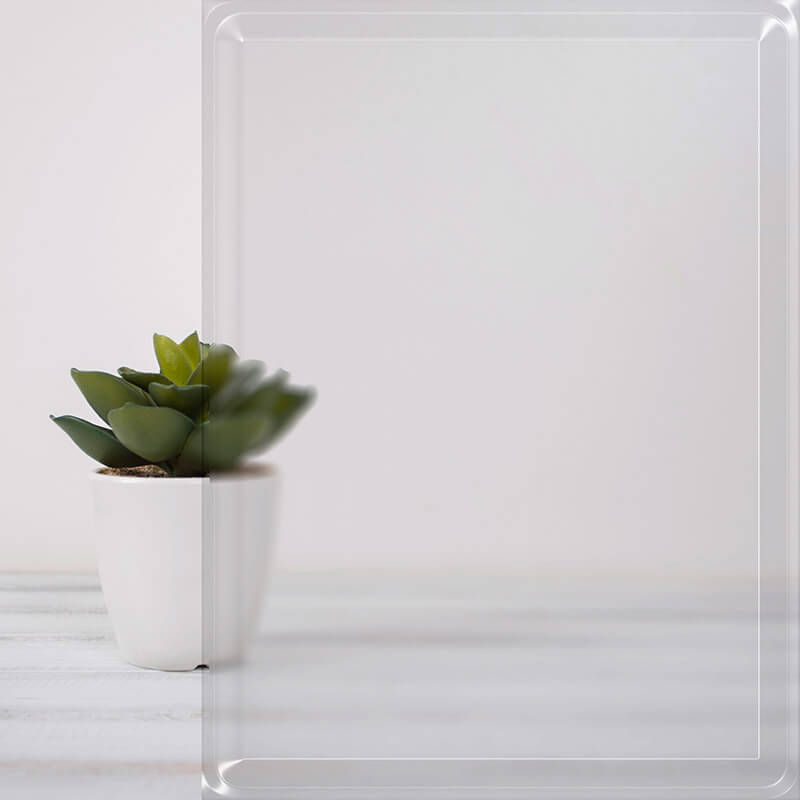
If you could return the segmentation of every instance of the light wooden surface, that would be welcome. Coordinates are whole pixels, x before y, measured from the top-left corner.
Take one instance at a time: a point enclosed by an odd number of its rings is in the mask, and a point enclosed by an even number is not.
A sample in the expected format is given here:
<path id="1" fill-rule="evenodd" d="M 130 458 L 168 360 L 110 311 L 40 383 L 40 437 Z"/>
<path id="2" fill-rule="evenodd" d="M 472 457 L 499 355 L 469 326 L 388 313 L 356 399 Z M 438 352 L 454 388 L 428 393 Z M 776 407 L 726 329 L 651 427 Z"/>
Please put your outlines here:
<path id="1" fill-rule="evenodd" d="M 200 673 L 167 673 L 141 669 L 125 664 L 118 656 L 96 575 L 0 575 L 0 784 L 4 798 L 78 800 L 127 800 L 131 798 L 200 798 Z"/>
<path id="2" fill-rule="evenodd" d="M 749 758 L 758 752 L 758 628 L 754 595 L 715 587 L 647 587 L 623 584 L 586 586 L 574 581 L 471 575 L 383 575 L 315 574 L 274 575 L 259 637 L 246 663 L 216 675 L 220 711 L 234 713 L 248 755 L 277 758 L 307 758 L 314 754 L 330 758 Z M 241 714 L 223 704 L 224 697 L 241 704 Z M 771 635 L 772 623 L 763 622 L 762 636 Z M 773 722 L 762 707 L 761 725 Z"/>
<path id="3" fill-rule="evenodd" d="M 590 580 L 553 576 L 504 575 L 309 573 L 273 575 L 259 638 L 245 663 L 213 672 L 217 759 L 227 781 L 242 786 L 327 786 L 350 781 L 373 787 L 392 785 L 500 785 L 507 781 L 534 786 L 726 786 L 726 799 L 762 797 L 752 786 L 769 786 L 784 773 L 787 723 L 786 623 L 778 609 L 779 588 L 763 588 L 760 614 L 754 585 L 746 581 L 683 581 L 595 576 Z"/>
<path id="4" fill-rule="evenodd" d="M 358 579 L 354 576 L 273 576 L 259 640 L 245 664 L 215 673 L 215 732 L 223 761 L 256 764 L 262 758 L 457 758 L 732 759 L 731 765 L 759 763 L 772 776 L 784 768 L 779 743 L 786 725 L 785 621 L 762 610 L 759 624 L 753 593 L 706 585 L 700 590 L 673 586 L 667 594 L 653 589 L 570 591 L 557 582 L 520 580 Z M 170 673 L 138 669 L 120 660 L 95 575 L 0 575 L 0 785 L 3 797 L 99 800 L 200 798 L 201 673 Z M 274 766 L 250 778 L 257 786 L 274 777 Z M 313 766 L 303 760 L 299 782 L 308 781 Z M 760 762 L 748 762 L 761 740 Z M 756 778 L 735 774 L 732 785 Z"/>

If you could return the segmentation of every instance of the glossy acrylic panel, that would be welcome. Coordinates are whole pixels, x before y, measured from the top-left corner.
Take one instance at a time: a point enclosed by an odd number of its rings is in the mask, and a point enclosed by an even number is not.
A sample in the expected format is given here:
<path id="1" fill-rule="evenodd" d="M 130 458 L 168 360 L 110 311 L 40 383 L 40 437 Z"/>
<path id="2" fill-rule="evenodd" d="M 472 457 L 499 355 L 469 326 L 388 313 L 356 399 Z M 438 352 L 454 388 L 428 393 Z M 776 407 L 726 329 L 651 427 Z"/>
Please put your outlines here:
<path id="1" fill-rule="evenodd" d="M 205 496 L 205 634 L 210 669 L 204 677 L 204 773 L 208 797 L 275 798 L 797 798 L 797 34 L 795 5 L 753 0 L 650 2 L 305 2 L 234 0 L 204 5 L 204 334 L 318 389 L 318 403 L 268 458 L 281 477 L 279 513 L 268 564 L 220 555 L 252 519 L 213 475 Z M 216 622 L 246 603 L 247 576 L 265 566 L 270 577 L 259 632 L 245 661 L 215 665 Z"/>

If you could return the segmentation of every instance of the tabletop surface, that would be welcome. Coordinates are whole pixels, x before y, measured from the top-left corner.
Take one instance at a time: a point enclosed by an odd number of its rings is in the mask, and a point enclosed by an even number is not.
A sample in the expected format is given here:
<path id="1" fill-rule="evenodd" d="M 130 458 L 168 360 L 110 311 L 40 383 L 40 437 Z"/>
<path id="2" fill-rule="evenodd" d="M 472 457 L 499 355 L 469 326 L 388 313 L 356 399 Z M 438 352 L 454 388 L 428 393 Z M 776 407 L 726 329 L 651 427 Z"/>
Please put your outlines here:
<path id="1" fill-rule="evenodd" d="M 141 669 L 124 663 L 118 655 L 96 575 L 0 574 L 0 683 L 0 781 L 5 796 L 24 800 L 55 797 L 73 800 L 148 798 L 192 799 L 200 797 L 200 672 L 172 673 Z"/>
<path id="2" fill-rule="evenodd" d="M 214 675 L 215 695 L 231 701 L 216 711 L 235 720 L 242 758 L 373 757 L 474 758 L 749 758 L 761 742 L 761 760 L 774 756 L 770 743 L 786 725 L 785 674 L 781 668 L 785 622 L 754 612 L 753 595 L 706 585 L 701 591 L 673 585 L 667 596 L 653 591 L 570 593 L 556 582 L 514 581 L 369 580 L 360 585 L 352 576 L 274 576 L 258 639 L 244 667 Z M 118 654 L 96 575 L 8 574 L 0 576 L 0 715 L 0 782 L 7 797 L 30 798 L 199 798 L 202 672 L 164 672 L 141 669 L 124 663 Z"/>

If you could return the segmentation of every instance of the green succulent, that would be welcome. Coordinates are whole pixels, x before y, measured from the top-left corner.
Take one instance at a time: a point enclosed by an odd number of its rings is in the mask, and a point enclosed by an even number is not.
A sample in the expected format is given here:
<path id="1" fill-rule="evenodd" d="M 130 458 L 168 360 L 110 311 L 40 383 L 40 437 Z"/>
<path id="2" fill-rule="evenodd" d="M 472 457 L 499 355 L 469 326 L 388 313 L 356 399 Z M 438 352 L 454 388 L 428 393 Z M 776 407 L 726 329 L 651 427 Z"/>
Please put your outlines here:
<path id="1" fill-rule="evenodd" d="M 280 370 L 266 377 L 263 362 L 240 360 L 233 348 L 223 344 L 205 344 L 194 332 L 178 343 L 166 336 L 154 334 L 153 341 L 159 372 L 142 372 L 121 366 L 117 375 L 96 371 L 71 370 L 72 377 L 91 407 L 109 428 L 70 415 L 50 416 L 63 429 L 81 450 L 107 467 L 124 468 L 155 464 L 172 476 L 202 476 L 236 467 L 247 456 L 264 450 L 276 441 L 313 401 L 313 390 L 289 386 L 289 374 Z"/>

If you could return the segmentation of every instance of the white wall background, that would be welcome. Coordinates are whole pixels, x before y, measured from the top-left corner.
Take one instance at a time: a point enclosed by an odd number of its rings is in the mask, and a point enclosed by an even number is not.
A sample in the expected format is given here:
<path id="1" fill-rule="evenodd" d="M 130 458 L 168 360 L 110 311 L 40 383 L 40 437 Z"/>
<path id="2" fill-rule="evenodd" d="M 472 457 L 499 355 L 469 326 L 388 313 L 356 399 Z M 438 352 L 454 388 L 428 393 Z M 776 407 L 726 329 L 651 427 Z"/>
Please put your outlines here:
<path id="1" fill-rule="evenodd" d="M 96 561 L 90 532 L 87 475 L 93 465 L 48 418 L 49 412 L 92 416 L 68 374 L 71 366 L 112 370 L 123 364 L 145 367 L 153 362 L 150 337 L 155 330 L 178 336 L 198 325 L 200 302 L 200 96 L 199 5 L 197 0 L 139 0 L 133 2 L 41 0 L 3 5 L 4 42 L 0 52 L 0 337 L 3 344 L 0 414 L 4 430 L 4 454 L 0 462 L 3 514 L 0 538 L 0 570 L 92 570 Z"/>
<path id="2" fill-rule="evenodd" d="M 230 47 L 240 55 L 218 62 L 219 86 L 240 85 L 242 130 L 228 130 L 230 108 L 216 138 L 217 186 L 241 205 L 229 218 L 217 207 L 220 264 L 215 289 L 237 299 L 230 314 L 222 301 L 217 318 L 247 351 L 262 351 L 319 390 L 318 403 L 277 456 L 286 476 L 277 559 L 281 567 L 519 570 L 531 575 L 629 573 L 638 576 L 734 574 L 755 580 L 758 542 L 757 452 L 758 340 L 756 41 L 736 41 L 368 41 L 347 39 L 275 42 L 275 20 L 261 41 L 255 16 L 231 23 Z M 783 297 L 764 293 L 765 318 L 781 319 Z M 772 259 L 763 268 L 780 272 L 782 263 Z"/>
<path id="3" fill-rule="evenodd" d="M 619 49 L 599 73 L 591 51 L 561 53 L 576 92 L 566 103 L 548 78 L 531 85 L 528 75 L 547 75 L 554 54 L 526 49 L 501 60 L 479 48 L 467 53 L 423 48 L 411 58 L 394 50 L 251 49 L 247 63 L 254 97 L 247 103 L 248 217 L 243 228 L 248 271 L 242 328 L 244 350 L 319 386 L 321 402 L 279 454 L 287 485 L 278 555 L 291 568 L 470 564 L 555 570 L 569 567 L 663 571 L 752 570 L 755 544 L 755 60 L 749 43 L 644 52 Z M 2 569 L 94 569 L 86 474 L 94 465 L 48 420 L 48 413 L 91 414 L 69 377 L 69 367 L 150 366 L 153 330 L 179 336 L 198 325 L 200 304 L 200 15 L 197 0 L 43 2 L 6 8 L 7 38 L 0 52 L 0 324 L 4 349 L 0 418 L 4 422 Z M 486 303 L 517 283 L 503 314 Z M 467 130 L 492 159 L 478 161 L 461 132 Z M 417 441 L 409 414 L 436 427 Z M 618 311 L 593 320 L 598 296 Z M 520 201 L 507 210 L 492 198 L 508 191 Z M 497 410 L 497 388 L 483 376 L 497 374 L 506 405 Z M 565 173 L 562 144 L 579 159 Z M 436 386 L 445 374 L 446 392 L 398 389 Z M 586 108 L 592 109 L 592 137 L 585 136 Z M 497 525 L 496 508 L 506 508 L 507 524 Z M 442 331 L 444 306 L 454 327 Z M 516 102 L 535 89 L 536 103 Z M 666 162 L 652 160 L 653 141 Z M 479 110 L 496 101 L 493 117 Z"/>

